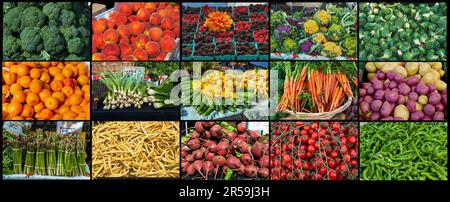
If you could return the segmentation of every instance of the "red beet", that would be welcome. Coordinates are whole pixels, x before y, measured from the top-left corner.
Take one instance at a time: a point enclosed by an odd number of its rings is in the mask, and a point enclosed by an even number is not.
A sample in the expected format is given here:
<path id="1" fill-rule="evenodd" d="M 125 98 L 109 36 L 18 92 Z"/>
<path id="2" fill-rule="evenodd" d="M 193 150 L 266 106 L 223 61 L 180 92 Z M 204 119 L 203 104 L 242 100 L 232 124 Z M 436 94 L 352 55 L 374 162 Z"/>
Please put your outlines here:
<path id="1" fill-rule="evenodd" d="M 207 150 L 205 153 L 205 159 L 208 160 L 212 160 L 213 158 L 214 156 L 215 158 L 215 154 L 214 153 Z"/>
<path id="2" fill-rule="evenodd" d="M 248 142 L 248 135 L 245 133 L 241 134 L 239 134 L 236 138 L 236 139 L 239 138 L 243 140 L 244 142 Z"/>
<path id="3" fill-rule="evenodd" d="M 200 160 L 202 159 L 204 154 L 203 150 L 196 150 L 192 153 L 194 157 L 194 158 Z"/>
<path id="4" fill-rule="evenodd" d="M 224 141 L 222 141 L 217 144 L 216 152 L 218 155 L 225 156 L 228 152 L 229 145 L 228 142 Z"/>
<path id="5" fill-rule="evenodd" d="M 181 156 L 182 158 L 186 157 L 187 153 L 188 152 L 182 149 L 181 152 Z"/>
<path id="6" fill-rule="evenodd" d="M 251 131 L 253 130 L 249 131 L 249 134 L 251 139 L 256 141 L 259 140 L 260 136 L 261 137 L 259 133 L 256 131 Z"/>
<path id="7" fill-rule="evenodd" d="M 240 122 L 237 126 L 237 130 L 242 133 L 246 131 L 247 127 L 247 126 L 246 122 Z"/>
<path id="8" fill-rule="evenodd" d="M 182 160 L 181 165 L 182 172 L 186 172 L 186 171 L 189 166 L 190 165 L 188 161 L 183 161 Z"/>
<path id="9" fill-rule="evenodd" d="M 201 122 L 196 122 L 194 128 L 195 126 L 195 129 L 197 132 L 201 134 L 205 131 Z"/>
<path id="10" fill-rule="evenodd" d="M 269 156 L 267 155 L 262 156 L 259 160 L 259 163 L 260 167 L 264 168 L 269 167 Z"/>
<path id="11" fill-rule="evenodd" d="M 211 139 L 211 133 L 209 131 L 205 131 L 204 136 L 205 139 Z"/>
<path id="12" fill-rule="evenodd" d="M 199 139 L 195 138 L 194 139 L 190 139 L 187 143 L 188 147 L 192 150 L 196 150 L 200 148 L 201 147 Z"/>
<path id="13" fill-rule="evenodd" d="M 226 159 L 222 156 L 215 156 L 212 158 L 212 163 L 213 161 L 214 165 L 218 166 L 222 166 L 226 164 Z"/>
<path id="14" fill-rule="evenodd" d="M 211 140 L 207 140 L 207 141 L 202 145 L 206 148 L 210 150 L 208 151 L 215 152 L 217 148 L 217 146 L 216 142 L 215 142 Z"/>
<path id="15" fill-rule="evenodd" d="M 193 175 L 195 173 L 195 169 L 193 164 L 189 165 L 186 169 L 186 174 L 187 172 L 186 176 Z"/>
<path id="16" fill-rule="evenodd" d="M 197 131 L 193 131 L 191 135 L 191 138 L 199 138 L 200 136 L 200 135 Z"/>
<path id="17" fill-rule="evenodd" d="M 257 167 L 253 165 L 249 165 L 245 167 L 245 174 L 249 177 L 257 177 L 258 171 L 258 167 Z"/>
<path id="18" fill-rule="evenodd" d="M 234 141 L 237 135 L 235 135 L 237 134 L 233 131 L 227 133 L 227 137 L 232 143 Z"/>
<path id="19" fill-rule="evenodd" d="M 202 126 L 205 128 L 210 128 L 215 125 L 215 123 L 211 121 L 207 122 L 202 122 Z"/>
<path id="20" fill-rule="evenodd" d="M 238 168 L 241 166 L 241 162 L 240 161 L 237 157 L 232 156 L 230 157 L 226 160 L 226 164 L 229 168 L 233 169 L 237 169 Z"/>
<path id="21" fill-rule="evenodd" d="M 189 162 L 193 162 L 195 160 L 194 155 L 191 154 L 187 154 L 185 158 L 185 160 L 187 160 Z"/>
<path id="22" fill-rule="evenodd" d="M 211 127 L 210 132 L 211 132 L 211 136 L 216 138 L 221 136 L 221 135 L 223 128 L 219 125 L 215 125 Z"/>
<path id="23" fill-rule="evenodd" d="M 212 162 L 210 161 L 206 161 L 202 163 L 204 164 L 203 165 L 202 168 L 205 173 L 206 179 L 207 181 L 209 173 L 209 172 L 213 170 L 214 170 L 214 166 Z"/>
<path id="24" fill-rule="evenodd" d="M 249 153 L 244 153 L 243 155 L 242 153 L 241 160 L 242 164 L 246 166 L 248 165 L 252 165 L 254 163 L 252 157 Z"/>
<path id="25" fill-rule="evenodd" d="M 251 151 L 253 155 L 256 159 L 258 159 L 263 155 L 264 145 L 259 142 L 255 142 L 252 146 Z"/>
<path id="26" fill-rule="evenodd" d="M 203 161 L 201 160 L 197 160 L 192 163 L 192 164 L 195 170 L 201 175 L 205 178 L 205 177 L 202 173 Z"/>
<path id="27" fill-rule="evenodd" d="M 269 169 L 264 167 L 265 168 L 260 168 L 258 171 L 258 175 L 262 178 L 267 178 L 269 175 Z"/>

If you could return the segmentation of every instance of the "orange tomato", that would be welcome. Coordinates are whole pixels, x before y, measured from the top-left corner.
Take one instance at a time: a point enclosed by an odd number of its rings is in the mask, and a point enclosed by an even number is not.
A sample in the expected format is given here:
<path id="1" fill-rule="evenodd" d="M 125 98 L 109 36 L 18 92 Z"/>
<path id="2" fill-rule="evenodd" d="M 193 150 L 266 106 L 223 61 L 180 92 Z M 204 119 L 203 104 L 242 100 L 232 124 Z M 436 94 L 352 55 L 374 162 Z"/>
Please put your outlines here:
<path id="1" fill-rule="evenodd" d="M 37 93 L 41 92 L 41 91 L 43 88 L 43 82 L 37 79 L 33 79 L 30 84 L 30 87 L 29 87 L 31 91 L 32 92 Z"/>
<path id="2" fill-rule="evenodd" d="M 62 74 L 64 73 L 57 73 L 54 77 L 53 79 L 59 81 L 63 81 L 67 78 Z"/>
<path id="3" fill-rule="evenodd" d="M 18 92 L 22 92 L 22 86 L 20 84 L 16 83 L 12 84 L 9 88 L 9 92 L 13 95 L 17 94 Z M 7 85 L 3 85 L 6 86 L 7 88 Z"/>
<path id="4" fill-rule="evenodd" d="M 33 117 L 34 113 L 33 107 L 27 104 L 23 106 L 23 108 L 22 112 L 20 116 L 24 118 L 28 118 Z"/>
<path id="5" fill-rule="evenodd" d="M 15 116 L 19 115 L 22 111 L 23 107 L 22 104 L 16 101 L 12 101 L 8 106 L 8 112 L 9 116 Z"/>
<path id="6" fill-rule="evenodd" d="M 43 109 L 40 113 L 40 118 L 46 120 L 50 120 L 53 116 L 53 112 L 51 110 L 47 109 Z"/>
<path id="7" fill-rule="evenodd" d="M 24 76 L 20 77 L 17 81 L 17 83 L 21 85 L 21 86 L 25 88 L 29 88 L 30 85 L 32 80 L 30 76 Z"/>
<path id="8" fill-rule="evenodd" d="M 35 79 L 39 79 L 41 76 L 41 71 L 42 73 L 41 69 L 35 68 L 34 68 L 30 70 L 30 74 L 31 78 Z"/>
<path id="9" fill-rule="evenodd" d="M 60 105 L 64 103 L 65 99 L 65 97 L 64 93 L 60 92 L 55 92 L 51 95 L 54 97 L 58 99 Z"/>
<path id="10" fill-rule="evenodd" d="M 16 74 L 15 74 L 11 72 L 5 72 L 7 73 L 2 73 L 4 82 L 9 85 L 10 85 L 16 82 L 17 77 Z"/>
<path id="11" fill-rule="evenodd" d="M 31 106 L 35 106 L 36 105 L 40 102 L 40 98 L 38 94 L 32 92 L 28 94 L 26 98 L 26 103 Z"/>
<path id="12" fill-rule="evenodd" d="M 44 100 L 45 106 L 47 109 L 54 110 L 58 108 L 59 102 L 57 98 L 51 96 L 49 97 L 48 97 Z"/>
<path id="13" fill-rule="evenodd" d="M 51 67 L 48 69 L 51 77 L 52 75 L 53 77 L 59 73 L 63 72 L 61 71 L 63 70 L 59 67 Z"/>
<path id="14" fill-rule="evenodd" d="M 51 79 L 51 78 L 48 72 L 43 72 L 41 75 L 40 80 L 45 83 L 48 84 L 46 83 L 50 83 Z"/>
<path id="15" fill-rule="evenodd" d="M 39 97 L 41 101 L 46 100 L 44 99 L 48 97 L 51 96 L 52 93 L 51 92 L 49 89 L 44 89 L 39 93 Z"/>
<path id="16" fill-rule="evenodd" d="M 84 93 L 78 86 L 75 86 L 74 94 L 78 95 L 82 97 L 83 97 Z"/>
<path id="17" fill-rule="evenodd" d="M 44 102 L 40 102 L 40 103 L 34 106 L 34 111 L 37 113 L 41 112 L 45 107 L 43 103 Z"/>
<path id="18" fill-rule="evenodd" d="M 89 78 L 85 75 L 80 75 L 77 79 L 79 85 L 82 86 L 88 84 L 89 80 Z"/>
<path id="19" fill-rule="evenodd" d="M 77 66 L 78 71 L 78 75 L 86 75 L 87 71 L 86 64 L 84 63 L 79 63 Z"/>
<path id="20" fill-rule="evenodd" d="M 55 80 L 51 82 L 50 85 L 52 90 L 56 92 L 62 91 L 61 90 L 63 86 L 62 82 L 60 81 Z"/>
<path id="21" fill-rule="evenodd" d="M 82 97 L 76 94 L 73 95 L 68 98 L 69 99 L 69 103 L 71 106 L 75 105 L 79 105 L 81 103 L 82 99 Z"/>
<path id="22" fill-rule="evenodd" d="M 65 94 L 66 97 L 70 97 L 74 92 L 73 88 L 72 88 L 68 86 L 64 86 L 61 90 L 61 92 Z"/>
<path id="23" fill-rule="evenodd" d="M 18 91 L 14 96 L 13 94 L 13 100 L 18 101 L 20 103 L 24 103 L 26 100 L 27 94 L 22 91 Z"/>
<path id="24" fill-rule="evenodd" d="M 24 76 L 28 75 L 29 71 L 28 67 L 22 64 L 21 64 L 17 66 L 17 71 L 16 73 L 18 77 Z"/>

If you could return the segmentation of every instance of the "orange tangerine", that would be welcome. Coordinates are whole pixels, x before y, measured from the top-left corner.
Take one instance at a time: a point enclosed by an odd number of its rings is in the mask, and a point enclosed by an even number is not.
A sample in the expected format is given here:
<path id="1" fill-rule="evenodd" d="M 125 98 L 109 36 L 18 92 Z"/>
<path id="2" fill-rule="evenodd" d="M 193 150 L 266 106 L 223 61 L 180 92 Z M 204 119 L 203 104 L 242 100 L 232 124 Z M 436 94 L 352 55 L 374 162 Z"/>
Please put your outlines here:
<path id="1" fill-rule="evenodd" d="M 63 115 L 63 120 L 74 120 L 77 115 L 75 112 L 68 110 L 70 111 L 66 111 Z"/>
<path id="2" fill-rule="evenodd" d="M 36 105 L 40 102 L 40 98 L 38 94 L 32 92 L 28 94 L 26 98 L 26 103 L 31 106 L 35 106 Z"/>
<path id="3" fill-rule="evenodd" d="M 79 85 L 83 86 L 84 85 L 88 84 L 89 80 L 89 78 L 85 75 L 80 75 L 77 79 Z"/>
<path id="4" fill-rule="evenodd" d="M 85 63 L 79 63 L 78 65 L 77 63 L 78 75 L 86 75 L 87 71 L 87 68 Z"/>
<path id="5" fill-rule="evenodd" d="M 30 70 L 30 74 L 31 78 L 35 79 L 39 79 L 41 76 L 41 71 L 42 73 L 41 69 L 35 68 L 34 68 Z"/>
<path id="6" fill-rule="evenodd" d="M 79 114 L 83 112 L 83 110 L 81 106 L 79 105 L 74 105 L 70 107 L 70 110 L 76 113 L 77 114 Z"/>
<path id="7" fill-rule="evenodd" d="M 63 119 L 62 115 L 58 114 L 56 114 L 50 119 L 53 120 L 62 120 Z"/>
<path id="8" fill-rule="evenodd" d="M 22 64 L 21 64 L 17 66 L 17 71 L 16 73 L 18 77 L 24 76 L 28 75 L 29 71 L 28 67 Z"/>
<path id="9" fill-rule="evenodd" d="M 51 95 L 54 97 L 58 99 L 59 103 L 59 104 L 63 104 L 65 100 L 66 97 L 65 97 L 64 93 L 60 92 L 55 92 Z"/>
<path id="10" fill-rule="evenodd" d="M 22 91 L 18 91 L 14 96 L 13 94 L 13 100 L 18 101 L 20 103 L 24 103 L 26 100 L 27 94 Z"/>
<path id="11" fill-rule="evenodd" d="M 30 84 L 29 89 L 30 87 L 31 92 L 37 93 L 41 92 L 41 91 L 43 88 L 43 83 L 42 81 L 37 79 L 33 79 Z"/>
<path id="12" fill-rule="evenodd" d="M 4 102 L 3 104 L 2 102 L 2 112 L 7 114 L 8 112 L 9 107 L 8 109 L 9 103 Z"/>
<path id="13" fill-rule="evenodd" d="M 39 93 L 39 97 L 41 101 L 46 100 L 44 99 L 48 97 L 51 96 L 52 93 L 51 92 L 49 89 L 44 89 Z"/>
<path id="14" fill-rule="evenodd" d="M 6 84 L 10 85 L 16 82 L 17 78 L 16 74 L 15 74 L 11 72 L 4 72 L 3 74 L 2 72 L 3 79 Z"/>
<path id="15" fill-rule="evenodd" d="M 41 75 L 40 80 L 45 83 L 50 83 L 51 79 L 51 78 L 48 72 L 43 72 Z"/>
<path id="16" fill-rule="evenodd" d="M 8 106 L 8 112 L 9 116 L 15 116 L 19 115 L 22 111 L 23 107 L 22 104 L 16 101 L 12 101 Z"/>
<path id="17" fill-rule="evenodd" d="M 57 110 L 58 114 L 63 114 L 68 111 L 71 110 L 69 106 L 67 105 L 64 105 L 60 106 Z"/>
<path id="18" fill-rule="evenodd" d="M 24 118 L 28 118 L 33 117 L 34 113 L 34 111 L 33 107 L 27 104 L 26 103 L 23 107 L 23 108 L 22 112 L 20 116 L 22 116 Z"/>
<path id="19" fill-rule="evenodd" d="M 41 68 L 47 68 L 51 66 L 51 62 L 39 62 Z"/>
<path id="20" fill-rule="evenodd" d="M 40 118 L 46 120 L 50 120 L 53 116 L 53 112 L 51 110 L 47 109 L 43 109 L 40 113 Z"/>
<path id="21" fill-rule="evenodd" d="M 27 88 L 29 87 L 32 80 L 33 79 L 29 76 L 24 76 L 20 77 L 17 81 L 17 83 L 21 85 L 22 87 Z"/>
<path id="22" fill-rule="evenodd" d="M 54 80 L 60 81 L 64 81 L 66 78 L 63 73 L 58 73 L 54 76 Z"/>
<path id="23" fill-rule="evenodd" d="M 2 95 L 7 95 L 5 94 L 10 93 L 10 85 L 5 85 L 7 84 L 3 85 L 2 86 Z"/>
<path id="24" fill-rule="evenodd" d="M 62 74 L 67 78 L 71 78 L 73 73 L 72 69 L 66 67 L 66 68 L 63 69 Z"/>
<path id="25" fill-rule="evenodd" d="M 70 97 L 74 92 L 73 88 L 72 88 L 68 86 L 64 86 L 61 90 L 61 92 L 65 94 L 66 97 Z"/>
<path id="26" fill-rule="evenodd" d="M 45 107 L 43 102 L 40 102 L 40 103 L 34 106 L 34 111 L 37 113 L 41 112 Z"/>
<path id="27" fill-rule="evenodd" d="M 22 89 L 22 86 L 20 84 L 16 83 L 12 84 L 9 88 L 9 92 L 13 95 L 14 95 L 18 92 L 20 91 L 21 93 Z M 7 87 L 9 85 L 3 85 Z M 3 90 L 3 91 L 7 92 L 4 90 Z"/>
<path id="28" fill-rule="evenodd" d="M 62 69 L 59 67 L 51 67 L 47 70 L 49 70 L 49 74 L 54 77 L 56 74 L 57 76 L 57 74 L 62 72 Z"/>
<path id="29" fill-rule="evenodd" d="M 58 108 L 59 103 L 58 99 L 52 96 L 48 97 L 44 100 L 45 106 L 47 109 L 54 110 Z"/>
<path id="30" fill-rule="evenodd" d="M 20 116 L 15 116 L 10 119 L 11 120 L 25 120 Z"/>
<path id="31" fill-rule="evenodd" d="M 61 81 L 55 80 L 50 83 L 50 84 L 52 91 L 58 92 L 61 91 L 62 87 L 63 87 L 63 83 Z"/>

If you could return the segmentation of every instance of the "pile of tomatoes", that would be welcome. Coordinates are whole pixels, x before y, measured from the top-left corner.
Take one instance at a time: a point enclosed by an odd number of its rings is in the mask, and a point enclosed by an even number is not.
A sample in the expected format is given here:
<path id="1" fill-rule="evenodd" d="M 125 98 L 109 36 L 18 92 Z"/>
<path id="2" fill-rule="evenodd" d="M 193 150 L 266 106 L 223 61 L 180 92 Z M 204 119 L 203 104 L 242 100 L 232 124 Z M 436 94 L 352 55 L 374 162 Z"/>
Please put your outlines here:
<path id="1" fill-rule="evenodd" d="M 309 123 L 301 122 L 272 122 L 271 127 L 270 158 L 271 180 L 351 180 L 358 179 L 358 132 L 357 125 L 353 122 L 313 122 Z"/>
<path id="2" fill-rule="evenodd" d="M 90 120 L 90 89 L 89 68 L 87 64 L 83 62 L 3 62 L 2 79 L 2 120 Z"/>

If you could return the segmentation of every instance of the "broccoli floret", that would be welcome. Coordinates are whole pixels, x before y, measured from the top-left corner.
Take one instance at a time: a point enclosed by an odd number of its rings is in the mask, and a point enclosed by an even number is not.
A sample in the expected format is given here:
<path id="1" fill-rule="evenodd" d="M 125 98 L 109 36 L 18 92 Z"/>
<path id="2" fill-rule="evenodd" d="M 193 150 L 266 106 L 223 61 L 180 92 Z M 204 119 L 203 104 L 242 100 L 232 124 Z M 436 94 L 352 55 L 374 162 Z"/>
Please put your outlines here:
<path id="1" fill-rule="evenodd" d="M 67 42 L 70 39 L 75 38 L 79 36 L 79 32 L 77 28 L 76 27 L 72 25 L 73 26 L 67 27 L 60 27 L 60 31 L 63 35 Z"/>
<path id="2" fill-rule="evenodd" d="M 20 16 L 22 16 L 22 12 L 24 9 L 24 7 L 20 6 L 16 6 L 18 7 L 11 8 L 4 16 L 3 20 L 5 25 L 12 31 L 18 33 L 20 33 L 21 29 L 21 20 Z"/>
<path id="3" fill-rule="evenodd" d="M 75 13 L 71 11 L 66 10 L 62 10 L 60 17 L 60 22 L 61 26 L 67 27 L 68 26 L 75 25 L 76 20 L 75 15 Z"/>
<path id="4" fill-rule="evenodd" d="M 20 39 L 10 35 L 8 36 L 3 38 L 3 55 L 6 56 L 11 59 L 16 59 L 20 56 L 21 48 L 20 43 Z"/>
<path id="5" fill-rule="evenodd" d="M 83 58 L 82 58 L 74 54 L 71 54 L 64 58 L 66 60 L 72 60 L 77 61 L 85 59 Z"/>
<path id="6" fill-rule="evenodd" d="M 58 27 L 54 26 L 46 26 L 41 29 L 41 36 L 44 42 L 45 51 L 49 53 L 50 55 L 55 56 L 59 55 L 64 54 L 65 50 L 65 42 L 64 38 L 60 33 Z"/>
<path id="7" fill-rule="evenodd" d="M 81 52 L 83 48 L 83 44 L 80 38 L 73 38 L 67 41 L 67 48 L 69 53 L 73 53 L 77 54 L 81 53 Z"/>
<path id="8" fill-rule="evenodd" d="M 28 7 L 23 10 L 23 14 L 20 16 L 21 21 L 21 30 L 25 29 L 27 27 L 43 27 L 46 23 L 47 18 L 45 14 L 38 8 L 36 7 Z M 15 16 L 18 17 L 19 17 L 19 16 Z"/>
<path id="9" fill-rule="evenodd" d="M 48 17 L 50 20 L 54 20 L 58 19 L 61 13 L 61 9 L 56 3 L 50 2 L 51 3 L 47 3 L 43 8 L 43 13 L 48 16 Z"/>
<path id="10" fill-rule="evenodd" d="M 20 36 L 22 49 L 29 52 L 37 52 L 41 51 L 44 47 L 43 43 L 43 39 L 42 39 L 40 34 L 40 29 L 37 27 L 25 27 L 25 29 L 21 32 Z"/>
<path id="11" fill-rule="evenodd" d="M 90 41 L 91 43 L 90 36 L 91 38 L 90 31 L 84 27 L 79 27 L 78 30 L 80 38 L 82 39 L 87 47 L 90 47 Z"/>
<path id="12" fill-rule="evenodd" d="M 61 9 L 68 10 L 73 10 L 73 6 L 71 2 L 58 2 L 56 3 Z"/>

